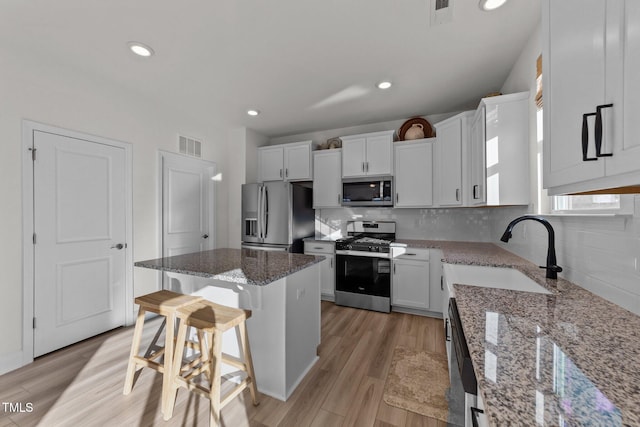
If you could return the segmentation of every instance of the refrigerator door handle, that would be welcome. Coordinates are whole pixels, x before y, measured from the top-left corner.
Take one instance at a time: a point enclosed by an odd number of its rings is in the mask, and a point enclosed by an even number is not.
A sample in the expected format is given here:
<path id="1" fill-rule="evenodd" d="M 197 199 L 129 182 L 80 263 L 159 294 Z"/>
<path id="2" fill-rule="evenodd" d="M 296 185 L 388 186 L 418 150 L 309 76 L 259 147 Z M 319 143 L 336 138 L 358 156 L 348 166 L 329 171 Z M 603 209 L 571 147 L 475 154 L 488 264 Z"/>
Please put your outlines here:
<path id="1" fill-rule="evenodd" d="M 263 206 L 263 219 L 264 219 L 263 223 L 263 227 L 264 233 L 263 238 L 266 238 L 268 233 L 268 219 L 269 221 L 268 214 L 269 209 L 268 200 L 268 190 L 266 186 L 264 187 Z"/>
<path id="2" fill-rule="evenodd" d="M 262 238 L 262 186 L 258 186 L 257 203 L 257 232 L 258 238 Z"/>

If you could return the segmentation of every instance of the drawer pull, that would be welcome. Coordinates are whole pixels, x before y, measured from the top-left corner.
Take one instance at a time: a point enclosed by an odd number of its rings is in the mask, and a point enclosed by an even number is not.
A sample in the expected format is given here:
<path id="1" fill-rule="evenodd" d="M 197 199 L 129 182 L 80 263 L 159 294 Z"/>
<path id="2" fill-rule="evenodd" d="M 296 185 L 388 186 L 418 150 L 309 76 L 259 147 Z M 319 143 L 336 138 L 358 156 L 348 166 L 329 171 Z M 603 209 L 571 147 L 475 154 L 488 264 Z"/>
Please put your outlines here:
<path id="1" fill-rule="evenodd" d="M 612 108 L 614 104 L 605 104 L 603 105 L 598 105 L 596 109 L 595 130 L 595 139 L 596 157 L 609 157 L 613 156 L 613 153 L 601 153 L 602 147 L 603 132 L 602 119 L 602 115 L 601 110 L 604 108 Z"/>
<path id="2" fill-rule="evenodd" d="M 597 157 L 591 158 L 587 157 L 588 145 L 588 138 L 589 140 L 588 131 L 588 126 L 587 117 L 596 115 L 596 113 L 583 113 L 582 132 L 582 149 L 583 161 L 594 161 L 598 160 Z"/>
<path id="3" fill-rule="evenodd" d="M 315 247 L 312 249 L 321 250 L 324 248 L 322 247 Z"/>

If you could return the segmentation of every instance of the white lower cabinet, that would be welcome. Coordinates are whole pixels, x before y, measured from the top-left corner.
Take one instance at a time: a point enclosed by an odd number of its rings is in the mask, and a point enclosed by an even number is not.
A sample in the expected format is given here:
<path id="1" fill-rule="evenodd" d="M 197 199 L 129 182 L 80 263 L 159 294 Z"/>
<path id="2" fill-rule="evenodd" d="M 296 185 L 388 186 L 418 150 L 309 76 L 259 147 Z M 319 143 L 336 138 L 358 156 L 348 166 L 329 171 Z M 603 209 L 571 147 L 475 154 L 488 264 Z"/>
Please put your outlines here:
<path id="1" fill-rule="evenodd" d="M 391 306 L 396 306 L 427 311 L 430 309 L 430 276 L 429 251 L 407 248 L 402 248 L 400 254 L 394 255 L 392 285 Z"/>
<path id="2" fill-rule="evenodd" d="M 311 255 L 324 256 L 325 260 L 321 262 L 320 267 L 321 295 L 321 299 L 332 301 L 335 299 L 335 246 L 333 242 L 310 241 L 306 241 L 304 245 L 304 254 Z"/>
<path id="3" fill-rule="evenodd" d="M 485 411 L 485 406 L 479 387 L 477 389 L 476 403 L 475 408 L 476 408 L 475 415 L 478 427 L 488 427 L 489 425 L 488 418 Z M 473 420 L 471 424 L 473 426 Z"/>

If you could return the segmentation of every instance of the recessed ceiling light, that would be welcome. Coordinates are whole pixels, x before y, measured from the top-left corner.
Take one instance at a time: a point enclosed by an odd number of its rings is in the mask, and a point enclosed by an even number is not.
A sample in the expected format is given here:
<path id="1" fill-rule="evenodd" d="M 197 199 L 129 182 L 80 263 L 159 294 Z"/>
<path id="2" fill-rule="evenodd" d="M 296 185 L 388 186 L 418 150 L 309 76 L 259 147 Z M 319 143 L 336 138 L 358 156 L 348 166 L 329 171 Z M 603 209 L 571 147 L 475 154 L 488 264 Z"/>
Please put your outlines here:
<path id="1" fill-rule="evenodd" d="M 387 89 L 391 87 L 392 85 L 392 83 L 388 81 L 384 81 L 379 83 L 378 83 L 377 87 L 380 89 Z"/>
<path id="2" fill-rule="evenodd" d="M 128 45 L 130 50 L 134 53 L 139 56 L 145 57 L 149 57 L 153 55 L 154 53 L 153 49 L 150 47 L 142 43 L 138 42 L 129 42 Z"/>
<path id="3" fill-rule="evenodd" d="M 491 11 L 496 9 L 500 7 L 505 4 L 507 0 L 480 0 L 479 5 L 480 8 L 484 11 Z"/>
<path id="4" fill-rule="evenodd" d="M 259 110 L 251 109 L 247 111 L 247 114 L 251 116 L 257 116 L 261 113 L 260 112 Z"/>

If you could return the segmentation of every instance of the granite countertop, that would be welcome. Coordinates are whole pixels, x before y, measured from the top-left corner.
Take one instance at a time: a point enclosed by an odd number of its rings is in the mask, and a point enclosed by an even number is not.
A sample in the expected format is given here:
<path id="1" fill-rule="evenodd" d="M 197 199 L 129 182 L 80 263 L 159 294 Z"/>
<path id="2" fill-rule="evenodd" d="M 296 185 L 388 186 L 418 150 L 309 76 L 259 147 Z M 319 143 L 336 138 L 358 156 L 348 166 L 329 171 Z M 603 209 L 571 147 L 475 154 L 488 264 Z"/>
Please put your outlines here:
<path id="1" fill-rule="evenodd" d="M 263 286 L 292 274 L 322 261 L 325 257 L 274 251 L 269 251 L 250 249 L 237 249 L 224 248 L 143 261 L 135 262 L 135 266 L 214 279 L 241 284 Z"/>
<path id="2" fill-rule="evenodd" d="M 413 247 L 442 249 L 445 263 L 512 267 L 520 271 L 551 292 L 551 295 L 454 284 L 456 300 L 487 416 L 492 425 L 539 425 L 640 426 L 640 317 L 564 279 L 553 280 L 545 278 L 545 271 L 528 261 L 490 243 L 406 240 L 396 242 Z"/>

